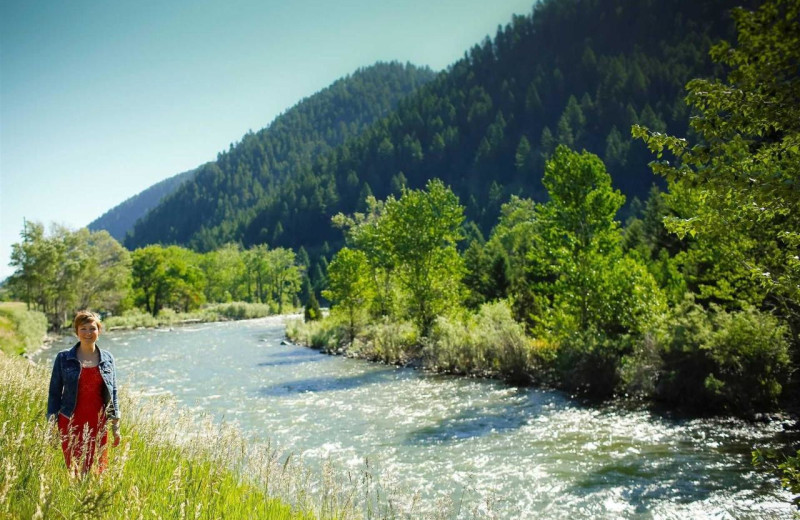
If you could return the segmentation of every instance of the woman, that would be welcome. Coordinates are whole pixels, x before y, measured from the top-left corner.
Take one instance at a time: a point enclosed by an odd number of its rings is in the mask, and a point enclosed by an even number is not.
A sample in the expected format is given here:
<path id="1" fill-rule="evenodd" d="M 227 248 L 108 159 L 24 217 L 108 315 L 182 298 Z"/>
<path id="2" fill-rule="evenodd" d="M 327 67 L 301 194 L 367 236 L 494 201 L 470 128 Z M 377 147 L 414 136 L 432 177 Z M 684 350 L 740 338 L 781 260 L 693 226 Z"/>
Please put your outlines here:
<path id="1" fill-rule="evenodd" d="M 105 448 L 107 441 L 106 421 L 110 419 L 116 447 L 120 442 L 119 422 L 120 416 L 117 396 L 116 375 L 113 356 L 109 352 L 98 347 L 97 340 L 102 330 L 102 323 L 96 314 L 84 310 L 77 313 L 73 322 L 74 330 L 80 341 L 71 348 L 63 350 L 56 355 L 50 382 L 47 411 L 48 421 L 57 422 L 61 434 L 62 448 L 67 466 L 74 473 L 77 469 L 84 476 L 96 461 L 98 472 L 102 472 L 107 464 L 107 454 Z"/>

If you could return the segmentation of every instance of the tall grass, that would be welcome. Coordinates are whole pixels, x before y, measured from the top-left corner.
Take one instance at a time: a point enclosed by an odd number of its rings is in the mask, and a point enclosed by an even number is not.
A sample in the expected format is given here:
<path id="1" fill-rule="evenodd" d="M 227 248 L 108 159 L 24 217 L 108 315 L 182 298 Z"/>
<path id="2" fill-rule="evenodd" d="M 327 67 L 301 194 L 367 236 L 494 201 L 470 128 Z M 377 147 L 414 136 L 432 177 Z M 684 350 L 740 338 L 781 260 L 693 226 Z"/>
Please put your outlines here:
<path id="1" fill-rule="evenodd" d="M 91 472 L 83 478 L 69 477 L 58 440 L 58 433 L 48 426 L 44 416 L 48 370 L 0 353 L 0 518 L 78 518 L 273 519 L 398 519 L 491 518 L 478 510 L 458 512 L 460 508 L 445 500 L 433 510 L 422 511 L 418 496 L 386 477 L 376 477 L 368 463 L 353 471 L 343 472 L 329 462 L 318 470 L 311 470 L 300 459 L 269 444 L 247 440 L 235 426 L 218 423 L 165 399 L 137 396 L 123 390 L 121 396 L 123 442 L 119 447 L 110 449 L 108 468 L 102 473 Z"/>
<path id="2" fill-rule="evenodd" d="M 24 303 L 18 302 L 2 302 L 0 306 L 0 351 L 14 355 L 21 354 L 32 350 L 39 346 L 47 331 L 47 320 L 44 314 L 38 311 L 29 311 Z"/>
<path id="3" fill-rule="evenodd" d="M 315 518 L 311 502 L 299 500 L 294 504 L 274 497 L 280 478 L 269 481 L 250 478 L 243 472 L 245 445 L 231 430 L 206 428 L 198 430 L 191 417 L 171 409 L 158 409 L 151 403 L 144 409 L 142 403 L 126 395 L 124 401 L 125 410 L 131 411 L 125 419 L 122 446 L 111 450 L 108 469 L 102 473 L 91 472 L 85 477 L 71 477 L 65 466 L 56 431 L 43 419 L 47 371 L 23 361 L 0 355 L 0 459 L 0 518 L 194 518 L 198 519 L 239 518 L 298 519 Z M 276 476 L 295 469 L 278 465 Z"/>
<path id="4" fill-rule="evenodd" d="M 329 317 L 322 320 L 304 322 L 301 320 L 288 320 L 286 326 L 286 335 L 291 341 L 327 352 L 336 352 L 343 348 L 346 342 L 347 330 L 345 325 L 337 320 L 333 317 Z"/>

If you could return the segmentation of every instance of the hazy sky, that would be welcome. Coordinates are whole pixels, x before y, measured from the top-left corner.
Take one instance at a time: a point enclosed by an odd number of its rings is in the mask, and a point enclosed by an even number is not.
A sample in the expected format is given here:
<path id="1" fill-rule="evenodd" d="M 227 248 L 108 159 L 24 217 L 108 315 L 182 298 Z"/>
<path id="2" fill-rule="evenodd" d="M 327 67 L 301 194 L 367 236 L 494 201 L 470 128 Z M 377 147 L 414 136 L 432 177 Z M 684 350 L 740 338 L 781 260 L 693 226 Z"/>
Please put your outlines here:
<path id="1" fill-rule="evenodd" d="M 510 21 L 512 14 L 529 14 L 534 0 L 232 0 L 104 1 L 0 0 L 0 280 L 13 271 L 8 265 L 12 243 L 18 242 L 24 219 L 81 228 L 122 201 L 161 180 L 212 159 L 248 131 L 265 127 L 281 112 L 347 74 L 378 61 L 398 60 L 441 70 L 463 56 L 464 51 Z"/>

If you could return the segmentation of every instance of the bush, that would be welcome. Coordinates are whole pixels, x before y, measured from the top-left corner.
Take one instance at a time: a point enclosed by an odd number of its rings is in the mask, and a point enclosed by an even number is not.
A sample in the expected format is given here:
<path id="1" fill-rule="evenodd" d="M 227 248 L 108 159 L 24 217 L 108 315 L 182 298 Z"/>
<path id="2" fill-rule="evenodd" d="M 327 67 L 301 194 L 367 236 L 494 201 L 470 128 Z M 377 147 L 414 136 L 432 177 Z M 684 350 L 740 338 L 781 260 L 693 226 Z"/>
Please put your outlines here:
<path id="1" fill-rule="evenodd" d="M 441 317 L 436 320 L 430 339 L 423 350 L 426 364 L 437 370 L 458 373 L 468 373 L 500 377 L 514 383 L 522 384 L 529 383 L 541 369 L 544 357 L 537 355 L 538 351 L 533 346 L 533 342 L 525 335 L 523 325 L 513 319 L 512 310 L 505 300 L 482 305 L 477 313 L 458 318 L 449 318 Z"/>
<path id="2" fill-rule="evenodd" d="M 272 304 L 251 303 L 243 302 L 228 302 L 208 305 L 202 309 L 186 313 L 179 313 L 169 308 L 163 308 L 156 317 L 139 309 L 134 309 L 127 311 L 120 316 L 112 316 L 104 320 L 104 325 L 110 329 L 127 329 L 144 327 L 149 328 L 169 326 L 190 322 L 210 322 L 228 320 L 253 319 L 273 315 L 277 308 Z"/>
<path id="3" fill-rule="evenodd" d="M 286 327 L 286 334 L 287 338 L 296 343 L 319 349 L 328 352 L 334 352 L 338 350 L 340 346 L 347 342 L 348 335 L 347 330 L 347 325 L 331 317 L 318 321 L 304 322 L 298 319 L 288 321 Z"/>
<path id="4" fill-rule="evenodd" d="M 416 328 L 411 322 L 403 321 L 395 321 L 387 317 L 366 326 L 357 355 L 390 364 L 406 364 L 417 356 L 419 340 Z"/>
<path id="5" fill-rule="evenodd" d="M 0 350 L 8 354 L 17 355 L 30 351 L 41 345 L 47 331 L 47 318 L 42 312 L 27 310 L 26 304 L 19 302 L 0 303 Z"/>
<path id="6" fill-rule="evenodd" d="M 235 320 L 254 319 L 269 316 L 273 314 L 273 309 L 271 305 L 259 303 L 237 302 L 231 302 L 227 303 L 221 303 L 209 305 L 204 311 L 217 314 L 220 317 Z"/>
<path id="7" fill-rule="evenodd" d="M 123 313 L 122 315 L 108 317 L 103 322 L 104 326 L 108 329 L 151 327 L 157 327 L 162 323 L 150 314 L 139 309 L 133 309 Z"/>
<path id="8" fill-rule="evenodd" d="M 663 364 L 659 345 L 653 333 L 647 333 L 638 341 L 634 345 L 632 354 L 622 357 L 620 369 L 621 382 L 624 393 L 637 397 L 650 397 L 654 395 Z"/>
<path id="9" fill-rule="evenodd" d="M 750 308 L 740 311 L 728 312 L 714 305 L 707 310 L 695 303 L 690 296 L 684 302 L 673 310 L 660 326 L 656 336 L 660 344 L 662 367 L 655 390 L 658 399 L 704 411 L 727 411 L 745 414 L 775 406 L 782 390 L 782 384 L 787 380 L 790 361 L 786 328 L 772 315 Z"/>
<path id="10" fill-rule="evenodd" d="M 598 331 L 592 329 L 573 333 L 559 341 L 554 362 L 554 370 L 558 379 L 555 383 L 565 389 L 596 398 L 606 398 L 612 396 L 620 382 L 621 353 L 624 352 L 630 340 L 629 336 L 620 335 L 612 338 Z"/>

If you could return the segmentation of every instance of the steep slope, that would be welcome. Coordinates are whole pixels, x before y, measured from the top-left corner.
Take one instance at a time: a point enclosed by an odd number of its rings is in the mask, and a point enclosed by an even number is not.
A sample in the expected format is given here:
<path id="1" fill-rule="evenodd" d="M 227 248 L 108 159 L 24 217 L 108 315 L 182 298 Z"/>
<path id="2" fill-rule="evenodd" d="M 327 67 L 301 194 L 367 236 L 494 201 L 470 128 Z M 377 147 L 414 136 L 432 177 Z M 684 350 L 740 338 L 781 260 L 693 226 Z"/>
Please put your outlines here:
<path id="1" fill-rule="evenodd" d="M 341 233 L 330 226 L 330 217 L 340 211 L 355 212 L 369 193 L 382 198 L 405 185 L 416 189 L 435 176 L 450 184 L 467 207 L 467 214 L 487 231 L 495 221 L 501 204 L 512 194 L 543 198 L 541 179 L 544 160 L 559 142 L 599 154 L 605 161 L 616 185 L 627 195 L 644 197 L 655 179 L 647 166 L 652 157 L 642 144 L 630 138 L 630 126 L 635 123 L 680 135 L 686 132 L 689 114 L 683 100 L 685 82 L 692 77 L 717 75 L 707 53 L 713 42 L 733 35 L 729 10 L 742 0 L 546 0 L 536 5 L 531 16 L 516 16 L 491 39 L 487 38 L 434 80 L 400 102 L 394 112 L 336 148 L 319 154 L 313 163 L 303 159 L 259 175 L 258 166 L 271 150 L 260 150 L 256 136 L 246 136 L 237 148 L 204 169 L 197 179 L 151 213 L 152 219 L 141 221 L 129 246 L 155 242 L 175 242 L 206 250 L 232 240 L 248 245 L 265 242 L 273 246 L 305 247 L 312 253 L 325 243 L 341 243 Z"/>
<path id="2" fill-rule="evenodd" d="M 217 160 L 200 167 L 192 181 L 186 183 L 166 198 L 137 223 L 124 244 L 131 249 L 151 243 L 169 243 L 190 244 L 201 250 L 212 249 L 235 237 L 229 231 L 241 223 L 250 221 L 258 205 L 296 172 L 310 168 L 313 160 L 349 138 L 359 135 L 377 119 L 386 115 L 396 106 L 399 100 L 433 78 L 435 74 L 429 69 L 395 63 L 378 63 L 337 81 L 324 90 L 302 101 L 278 117 L 266 128 L 258 132 L 246 134 L 239 143 L 217 156 Z"/>
<path id="3" fill-rule="evenodd" d="M 248 224 L 229 227 L 218 235 L 241 240 L 247 245 L 262 242 L 293 247 L 305 246 L 310 252 L 324 242 L 341 243 L 341 232 L 330 227 L 330 217 L 338 211 L 353 212 L 369 192 L 382 198 L 405 185 L 416 189 L 435 176 L 450 184 L 467 207 L 467 214 L 487 231 L 495 222 L 501 204 L 511 193 L 542 198 L 541 176 L 545 159 L 559 142 L 599 154 L 606 162 L 616 185 L 627 195 L 644 197 L 655 179 L 647 166 L 652 157 L 642 144 L 631 140 L 630 127 L 634 122 L 679 135 L 686 132 L 689 114 L 683 100 L 685 83 L 692 77 L 717 75 L 707 54 L 712 42 L 733 35 L 729 10 L 738 0 L 551 0 L 537 4 L 532 16 L 515 16 L 510 24 L 499 28 L 496 37 L 472 48 L 444 74 L 401 102 L 396 111 L 363 134 L 320 158 L 312 169 L 296 172 L 295 177 L 259 203 L 260 212 Z"/>
<path id="4" fill-rule="evenodd" d="M 193 178 L 198 169 L 193 169 L 173 176 L 157 183 L 110 209 L 87 226 L 90 231 L 107 230 L 116 240 L 123 242 L 127 233 L 132 230 L 136 222 L 148 212 L 155 207 L 167 196 L 174 192 L 187 181 Z"/>

